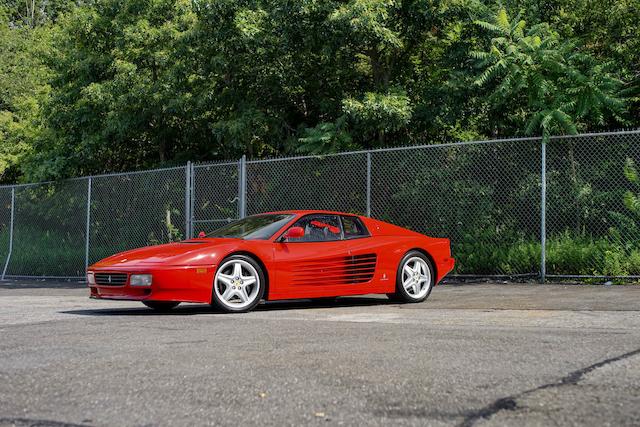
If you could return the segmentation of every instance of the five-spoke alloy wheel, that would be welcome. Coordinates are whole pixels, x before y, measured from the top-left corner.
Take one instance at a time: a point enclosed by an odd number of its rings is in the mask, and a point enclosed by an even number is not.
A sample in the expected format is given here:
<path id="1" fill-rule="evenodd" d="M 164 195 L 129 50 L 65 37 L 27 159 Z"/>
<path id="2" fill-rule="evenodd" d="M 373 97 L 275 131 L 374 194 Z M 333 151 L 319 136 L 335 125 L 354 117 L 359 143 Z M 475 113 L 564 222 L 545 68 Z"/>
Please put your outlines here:
<path id="1" fill-rule="evenodd" d="M 435 278 L 434 269 L 431 260 L 422 253 L 417 251 L 410 251 L 400 261 L 397 273 L 396 286 L 396 292 L 393 294 L 388 294 L 390 298 L 404 302 L 420 302 L 425 300 L 429 295 L 434 284 Z"/>
<path id="2" fill-rule="evenodd" d="M 215 305 L 227 312 L 245 312 L 250 310 L 258 304 L 264 295 L 265 285 L 264 273 L 261 267 L 253 258 L 242 255 L 234 255 L 225 259 L 217 269 L 214 280 L 212 300 Z"/>

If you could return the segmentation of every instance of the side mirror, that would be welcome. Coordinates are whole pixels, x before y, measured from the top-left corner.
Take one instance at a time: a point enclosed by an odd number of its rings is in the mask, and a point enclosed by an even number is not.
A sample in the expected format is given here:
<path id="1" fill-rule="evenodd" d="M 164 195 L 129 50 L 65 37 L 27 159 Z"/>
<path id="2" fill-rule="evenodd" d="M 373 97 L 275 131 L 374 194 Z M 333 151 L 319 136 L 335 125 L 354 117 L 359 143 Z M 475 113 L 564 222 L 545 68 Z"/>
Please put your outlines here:
<path id="1" fill-rule="evenodd" d="M 201 231 L 200 233 L 199 231 L 198 238 L 202 238 L 206 237 L 206 233 L 203 231 Z"/>
<path id="2" fill-rule="evenodd" d="M 295 238 L 299 238 L 304 237 L 304 229 L 301 227 L 295 226 L 297 227 L 292 227 L 287 230 L 283 237 L 285 239 Z"/>

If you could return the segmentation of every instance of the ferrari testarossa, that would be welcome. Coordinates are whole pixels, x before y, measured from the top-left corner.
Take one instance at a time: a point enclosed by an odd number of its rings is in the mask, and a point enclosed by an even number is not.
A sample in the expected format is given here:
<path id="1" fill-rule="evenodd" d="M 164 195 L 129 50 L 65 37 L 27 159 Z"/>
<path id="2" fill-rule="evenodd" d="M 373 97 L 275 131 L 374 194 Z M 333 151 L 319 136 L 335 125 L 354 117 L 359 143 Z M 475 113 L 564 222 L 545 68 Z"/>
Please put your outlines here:
<path id="1" fill-rule="evenodd" d="M 203 237 L 126 251 L 106 258 L 89 267 L 87 277 L 91 297 L 101 299 L 136 300 L 155 310 L 170 310 L 182 302 L 208 303 L 228 312 L 243 312 L 251 310 L 262 300 L 303 299 L 369 294 L 385 294 L 400 302 L 421 302 L 428 297 L 432 289 L 454 266 L 449 239 L 430 237 L 372 218 L 338 212 L 320 211 L 283 211 L 250 216 L 231 223 Z"/>

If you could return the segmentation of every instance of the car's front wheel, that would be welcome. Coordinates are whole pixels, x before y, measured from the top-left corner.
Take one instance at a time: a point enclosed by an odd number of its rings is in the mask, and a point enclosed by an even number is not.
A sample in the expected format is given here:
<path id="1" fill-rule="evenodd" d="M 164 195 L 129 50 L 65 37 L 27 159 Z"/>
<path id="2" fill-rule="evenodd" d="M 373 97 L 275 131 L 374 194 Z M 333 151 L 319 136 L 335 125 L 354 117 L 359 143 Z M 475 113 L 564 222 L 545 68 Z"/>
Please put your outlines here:
<path id="1" fill-rule="evenodd" d="M 249 311 L 258 305 L 264 294 L 265 288 L 265 278 L 263 270 L 260 266 L 253 258 L 243 255 L 234 255 L 225 259 L 220 265 L 216 272 L 213 285 L 213 290 L 212 301 L 214 305 L 226 312 L 245 312 Z"/>
<path id="2" fill-rule="evenodd" d="M 162 312 L 166 312 L 171 310 L 176 307 L 180 304 L 180 302 L 162 301 L 142 301 L 144 305 L 157 311 Z"/>
<path id="3" fill-rule="evenodd" d="M 399 264 L 396 277 L 396 293 L 388 295 L 390 299 L 407 303 L 424 301 L 430 294 L 435 282 L 434 268 L 430 259 L 422 253 L 418 251 L 409 251 L 402 259 Z"/>

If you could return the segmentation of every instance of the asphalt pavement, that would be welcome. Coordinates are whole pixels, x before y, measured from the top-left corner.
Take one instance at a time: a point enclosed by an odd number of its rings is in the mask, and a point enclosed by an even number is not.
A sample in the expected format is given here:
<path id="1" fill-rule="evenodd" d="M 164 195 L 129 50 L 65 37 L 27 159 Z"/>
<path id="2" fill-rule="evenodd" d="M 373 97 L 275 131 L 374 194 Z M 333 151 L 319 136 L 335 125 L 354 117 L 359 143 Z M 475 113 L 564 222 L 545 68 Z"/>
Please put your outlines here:
<path id="1" fill-rule="evenodd" d="M 269 303 L 248 314 L 222 314 L 205 305 L 185 304 L 169 314 L 157 314 L 138 303 L 89 300 L 87 288 L 73 284 L 18 283 L 0 284 L 0 426 L 43 426 L 304 425 L 532 425 L 640 426 L 640 286 L 539 285 L 533 284 L 483 284 L 438 286 L 425 303 L 399 306 L 383 297 L 340 298 L 336 303 L 304 301 Z"/>

